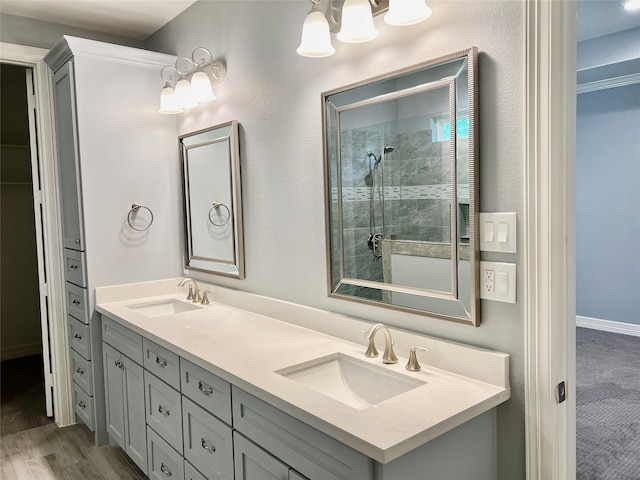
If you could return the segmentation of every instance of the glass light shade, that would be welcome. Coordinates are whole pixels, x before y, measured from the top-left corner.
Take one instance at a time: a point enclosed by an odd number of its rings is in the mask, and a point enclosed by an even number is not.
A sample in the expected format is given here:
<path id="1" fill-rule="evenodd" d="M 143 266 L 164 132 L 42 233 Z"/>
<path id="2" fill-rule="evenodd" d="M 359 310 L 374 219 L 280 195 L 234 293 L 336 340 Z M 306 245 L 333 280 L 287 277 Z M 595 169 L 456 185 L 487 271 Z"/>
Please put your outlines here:
<path id="1" fill-rule="evenodd" d="M 183 110 L 178 104 L 174 89 L 168 82 L 162 90 L 160 100 L 160 108 L 158 113 L 165 114 L 173 114 L 182 113 Z"/>
<path id="2" fill-rule="evenodd" d="M 303 25 L 301 43 L 297 49 L 297 53 L 302 56 L 316 58 L 327 57 L 334 54 L 335 50 L 331 43 L 329 24 L 323 13 L 317 9 L 315 4 L 306 18 Z"/>
<path id="3" fill-rule="evenodd" d="M 181 108 L 186 109 L 191 108 L 197 106 L 197 102 L 194 100 L 190 82 L 182 74 L 175 88 L 175 94 L 178 104 Z"/>
<path id="4" fill-rule="evenodd" d="M 430 17 L 432 12 L 431 8 L 426 5 L 425 0 L 390 0 L 388 13 L 385 15 L 384 19 L 387 24 L 395 26 L 406 26 L 416 24 L 425 20 Z"/>
<path id="5" fill-rule="evenodd" d="M 191 83 L 191 93 L 196 102 L 202 103 L 212 101 L 216 99 L 216 97 L 213 92 L 210 80 L 207 74 L 203 71 L 199 70 L 192 76 Z"/>
<path id="6" fill-rule="evenodd" d="M 368 0 L 346 0 L 343 6 L 341 21 L 341 29 L 337 36 L 340 41 L 347 43 L 363 43 L 374 39 L 378 36 L 378 32 L 374 27 L 371 6 Z"/>

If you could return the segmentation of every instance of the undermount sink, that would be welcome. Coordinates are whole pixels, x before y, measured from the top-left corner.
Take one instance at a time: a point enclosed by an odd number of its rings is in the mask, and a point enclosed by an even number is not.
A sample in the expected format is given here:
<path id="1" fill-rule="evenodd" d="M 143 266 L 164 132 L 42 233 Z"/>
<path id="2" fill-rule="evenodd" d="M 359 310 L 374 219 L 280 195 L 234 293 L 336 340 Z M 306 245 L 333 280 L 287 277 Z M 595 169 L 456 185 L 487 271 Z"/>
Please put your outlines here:
<path id="1" fill-rule="evenodd" d="M 425 384 L 426 382 L 391 371 L 384 367 L 373 365 L 339 353 L 330 355 L 282 369 L 276 372 L 283 376 L 352 407 L 361 410 L 380 403 Z"/>
<path id="2" fill-rule="evenodd" d="M 127 308 L 134 310 L 139 313 L 148 317 L 156 317 L 170 315 L 200 309 L 200 307 L 191 303 L 181 301 L 174 299 L 164 299 L 155 301 L 127 305 Z"/>

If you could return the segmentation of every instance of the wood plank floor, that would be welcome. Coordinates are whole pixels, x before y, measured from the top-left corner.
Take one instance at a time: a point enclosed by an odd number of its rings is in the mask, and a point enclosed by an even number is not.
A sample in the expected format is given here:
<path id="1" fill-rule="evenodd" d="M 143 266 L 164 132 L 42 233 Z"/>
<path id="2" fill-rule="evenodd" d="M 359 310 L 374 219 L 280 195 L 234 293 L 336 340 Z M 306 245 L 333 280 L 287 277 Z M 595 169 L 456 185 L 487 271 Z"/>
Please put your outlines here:
<path id="1" fill-rule="evenodd" d="M 1 362 L 0 379 L 1 394 L 0 399 L 0 480 L 38 480 L 42 479 L 69 480 L 141 480 L 147 478 L 119 447 L 110 446 L 96 447 L 93 433 L 82 424 L 60 428 L 49 418 L 45 417 L 44 390 L 39 356 Z"/>

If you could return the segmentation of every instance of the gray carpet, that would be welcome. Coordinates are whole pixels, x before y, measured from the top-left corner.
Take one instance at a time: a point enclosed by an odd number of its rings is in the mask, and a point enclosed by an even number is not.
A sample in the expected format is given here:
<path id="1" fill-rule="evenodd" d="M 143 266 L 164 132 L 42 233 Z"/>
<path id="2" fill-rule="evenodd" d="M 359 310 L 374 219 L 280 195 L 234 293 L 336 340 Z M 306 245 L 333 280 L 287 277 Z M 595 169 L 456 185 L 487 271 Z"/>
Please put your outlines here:
<path id="1" fill-rule="evenodd" d="M 577 390 L 576 394 L 577 408 L 577 480 L 640 480 L 640 337 L 629 336 L 577 327 Z"/>

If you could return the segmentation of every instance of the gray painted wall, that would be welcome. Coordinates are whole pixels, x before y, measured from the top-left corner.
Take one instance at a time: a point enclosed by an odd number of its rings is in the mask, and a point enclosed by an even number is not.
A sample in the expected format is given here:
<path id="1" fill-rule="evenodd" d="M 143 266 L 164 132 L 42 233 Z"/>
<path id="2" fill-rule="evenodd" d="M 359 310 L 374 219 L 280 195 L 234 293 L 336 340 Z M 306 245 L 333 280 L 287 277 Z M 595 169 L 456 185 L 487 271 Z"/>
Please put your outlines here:
<path id="1" fill-rule="evenodd" d="M 622 62 L 638 58 L 640 49 L 640 27 L 631 29 L 604 36 L 582 41 L 578 43 L 577 59 L 577 69 L 581 70 L 600 66 L 610 64 Z"/>
<path id="2" fill-rule="evenodd" d="M 143 47 L 143 42 L 125 37 L 106 34 L 80 28 L 13 15 L 4 14 L 0 14 L 0 42 L 49 49 L 64 35 L 69 35 L 112 43 L 135 47 Z"/>
<path id="3" fill-rule="evenodd" d="M 576 193 L 576 209 L 577 315 L 640 325 L 640 225 L 640 138 L 637 133 L 637 127 L 640 123 L 640 84 L 627 86 L 578 95 Z"/>
<path id="4" fill-rule="evenodd" d="M 246 279 L 242 281 L 213 276 L 203 277 L 213 283 L 336 312 L 510 353 L 512 399 L 498 408 L 499 473 L 501 479 L 520 479 L 525 477 L 524 428 L 524 355 L 523 302 L 513 305 L 494 302 L 482 302 L 482 324 L 479 328 L 328 298 L 325 245 L 321 105 L 322 92 L 475 45 L 479 48 L 481 210 L 486 211 L 514 211 L 523 220 L 524 134 L 524 3 L 499 1 L 433 2 L 433 15 L 426 23 L 406 28 L 389 27 L 378 17 L 375 22 L 380 32 L 379 38 L 367 44 L 349 45 L 334 41 L 336 55 L 322 60 L 299 57 L 295 51 L 300 42 L 301 26 L 311 5 L 305 1 L 200 1 L 145 41 L 146 48 L 187 57 L 197 46 L 205 46 L 226 59 L 228 72 L 225 82 L 216 87 L 217 101 L 178 116 L 179 135 L 234 119 L 240 122 L 246 262 Z M 523 235 L 520 235 L 517 255 L 485 254 L 482 259 L 517 262 L 519 286 L 523 284 Z"/>

